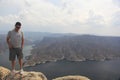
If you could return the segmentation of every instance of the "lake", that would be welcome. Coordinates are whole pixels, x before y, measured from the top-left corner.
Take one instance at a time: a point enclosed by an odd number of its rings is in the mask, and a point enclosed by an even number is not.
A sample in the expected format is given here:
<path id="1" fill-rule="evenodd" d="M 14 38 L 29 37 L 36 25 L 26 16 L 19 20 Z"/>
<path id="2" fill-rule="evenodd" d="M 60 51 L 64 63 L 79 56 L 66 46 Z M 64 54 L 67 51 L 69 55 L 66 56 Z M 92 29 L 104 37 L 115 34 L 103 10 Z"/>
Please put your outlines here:
<path id="1" fill-rule="evenodd" d="M 81 75 L 89 77 L 92 80 L 119 80 L 120 76 L 120 60 L 113 60 L 100 62 L 98 61 L 92 61 L 78 62 L 74 62 L 63 60 L 55 62 L 50 62 L 43 64 L 37 65 L 33 67 L 29 67 L 25 68 L 25 70 L 40 71 L 44 73 L 47 77 L 50 80 L 53 78 L 61 76 L 70 75 Z"/>
<path id="2" fill-rule="evenodd" d="M 73 62 L 65 60 L 63 60 L 55 62 L 49 62 L 42 64 L 37 65 L 33 67 L 28 67 L 24 68 L 24 70 L 29 71 L 39 71 L 45 74 L 48 79 L 49 80 L 50 80 L 57 77 L 69 75 L 80 75 L 89 77 L 92 80 L 120 80 L 119 77 L 120 79 L 120 61 L 118 58 L 117 60 L 101 61 L 91 61 L 77 62 Z M 6 50 L 6 53 L 2 54 L 0 54 L 0 67 L 1 65 L 5 67 L 10 68 L 10 62 L 8 60 L 8 53 Z M 30 50 L 32 49 L 32 46 L 26 46 L 24 49 L 24 55 L 26 56 L 30 54 Z"/>

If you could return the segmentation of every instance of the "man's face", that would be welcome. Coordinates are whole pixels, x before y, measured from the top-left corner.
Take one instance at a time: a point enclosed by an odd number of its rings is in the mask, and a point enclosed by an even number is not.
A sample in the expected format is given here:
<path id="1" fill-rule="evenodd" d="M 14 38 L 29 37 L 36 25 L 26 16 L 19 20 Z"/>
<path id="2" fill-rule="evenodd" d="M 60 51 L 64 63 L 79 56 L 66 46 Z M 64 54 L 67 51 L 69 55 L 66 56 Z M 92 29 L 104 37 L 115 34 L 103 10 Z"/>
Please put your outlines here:
<path id="1" fill-rule="evenodd" d="M 16 25 L 15 28 L 16 31 L 19 31 L 21 27 L 22 26 Z"/>

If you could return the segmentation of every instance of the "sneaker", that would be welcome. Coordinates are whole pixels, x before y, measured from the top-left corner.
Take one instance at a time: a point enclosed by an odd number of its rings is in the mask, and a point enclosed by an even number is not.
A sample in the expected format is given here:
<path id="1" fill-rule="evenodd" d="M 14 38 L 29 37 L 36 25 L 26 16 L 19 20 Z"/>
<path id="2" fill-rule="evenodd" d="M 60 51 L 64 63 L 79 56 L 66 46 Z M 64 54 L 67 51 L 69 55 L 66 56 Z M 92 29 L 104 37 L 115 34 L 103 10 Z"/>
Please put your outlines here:
<path id="1" fill-rule="evenodd" d="M 11 72 L 11 76 L 12 74 L 14 76 L 16 72 L 16 70 L 14 68 Z"/>
<path id="2" fill-rule="evenodd" d="M 22 68 L 20 71 L 20 74 L 23 74 L 24 72 L 24 70 Z"/>

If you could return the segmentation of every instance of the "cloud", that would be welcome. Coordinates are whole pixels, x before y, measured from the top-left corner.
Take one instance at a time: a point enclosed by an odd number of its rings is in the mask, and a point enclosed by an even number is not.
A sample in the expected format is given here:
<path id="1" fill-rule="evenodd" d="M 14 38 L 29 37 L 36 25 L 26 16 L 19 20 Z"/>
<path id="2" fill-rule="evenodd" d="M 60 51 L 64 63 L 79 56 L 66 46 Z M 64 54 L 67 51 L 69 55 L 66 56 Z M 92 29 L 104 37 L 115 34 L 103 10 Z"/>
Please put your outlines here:
<path id="1" fill-rule="evenodd" d="M 113 4 L 114 2 L 119 8 L 120 6 L 120 0 L 113 0 Z"/>
<path id="2" fill-rule="evenodd" d="M 120 27 L 120 11 L 119 11 L 115 13 L 114 12 L 111 22 L 112 20 L 111 24 L 112 22 L 112 26 L 116 27 Z"/>
<path id="3" fill-rule="evenodd" d="M 119 13 L 120 10 L 119 7 L 116 7 L 116 3 L 118 5 L 115 1 L 113 3 L 113 0 L 58 0 L 60 1 L 54 0 L 18 0 L 20 1 L 12 0 L 13 1 L 7 0 L 1 0 L 0 3 L 0 12 L 3 12 L 1 13 L 0 14 L 0 26 L 11 25 L 15 25 L 13 24 L 17 21 L 21 21 L 23 24 L 23 30 L 28 31 L 29 29 L 29 31 L 56 32 L 66 32 L 73 33 L 88 34 L 107 35 L 111 35 L 120 36 L 120 35 L 117 28 L 114 26 L 119 26 L 120 21 L 118 16 L 120 16 Z M 0 27 L 1 29 L 5 29 L 5 27 Z M 115 0 L 118 1 L 120 0 Z"/>

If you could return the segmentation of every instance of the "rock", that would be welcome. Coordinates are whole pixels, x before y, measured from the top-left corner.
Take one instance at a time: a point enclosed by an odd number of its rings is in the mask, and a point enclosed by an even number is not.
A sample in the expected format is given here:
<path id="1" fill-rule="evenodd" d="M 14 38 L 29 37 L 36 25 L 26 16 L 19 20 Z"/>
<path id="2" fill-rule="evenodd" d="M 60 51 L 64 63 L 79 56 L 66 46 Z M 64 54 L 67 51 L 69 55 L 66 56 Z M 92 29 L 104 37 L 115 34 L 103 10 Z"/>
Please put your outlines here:
<path id="1" fill-rule="evenodd" d="M 47 79 L 42 73 L 38 72 L 32 72 L 34 71 L 29 72 L 25 72 L 21 75 L 18 70 L 14 76 L 10 74 L 11 75 L 7 76 L 6 80 L 47 80 Z"/>
<path id="2" fill-rule="evenodd" d="M 6 77 L 7 76 L 10 74 L 10 70 L 1 66 L 0 67 L 0 80 L 4 80 Z"/>
<path id="3" fill-rule="evenodd" d="M 52 80 L 91 80 L 86 77 L 77 75 L 75 76 L 68 76 L 60 77 Z"/>
<path id="4" fill-rule="evenodd" d="M 19 74 L 21 73 L 18 71 L 16 71 L 14 75 L 12 74 L 10 70 L 1 66 L 0 67 L 0 80 L 47 80 L 46 76 L 42 73 L 40 72 L 28 71 L 24 71 L 23 74 Z M 86 77 L 77 75 L 69 75 L 71 76 L 58 77 L 60 78 L 52 79 L 53 80 L 91 80 Z"/>
<path id="5" fill-rule="evenodd" d="M 28 71 L 29 72 L 25 71 L 24 71 L 22 75 L 18 72 L 20 71 L 16 71 L 14 75 L 12 74 L 11 74 L 10 70 L 6 69 L 7 68 L 0 67 L 0 80 L 47 80 L 47 79 L 44 74 L 40 72 Z M 2 70 L 2 71 L 1 72 L 1 70 Z"/>

